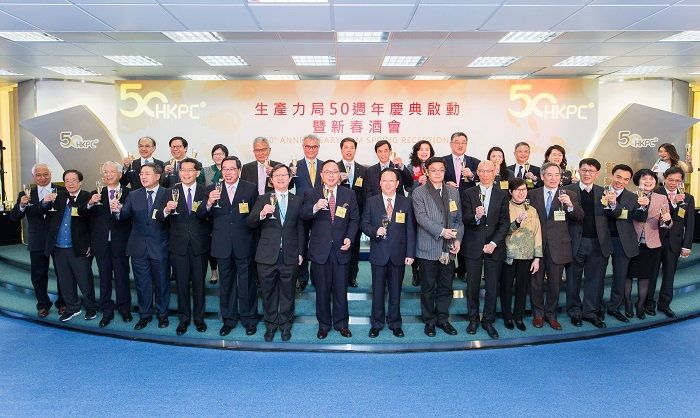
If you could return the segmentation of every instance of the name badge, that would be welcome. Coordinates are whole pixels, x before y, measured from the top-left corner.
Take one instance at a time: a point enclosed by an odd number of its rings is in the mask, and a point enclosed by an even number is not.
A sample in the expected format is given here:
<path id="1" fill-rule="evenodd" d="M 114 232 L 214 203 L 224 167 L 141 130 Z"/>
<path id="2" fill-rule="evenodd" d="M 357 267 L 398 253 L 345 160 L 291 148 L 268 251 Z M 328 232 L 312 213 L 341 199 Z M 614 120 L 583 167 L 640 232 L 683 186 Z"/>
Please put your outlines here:
<path id="1" fill-rule="evenodd" d="M 242 214 L 250 213 L 249 212 L 248 202 L 242 202 L 238 204 L 239 209 L 239 213 Z"/>
<path id="2" fill-rule="evenodd" d="M 401 212 L 397 212 L 396 214 L 395 212 L 395 222 L 400 224 L 404 224 L 405 222 L 405 213 Z"/>
<path id="3" fill-rule="evenodd" d="M 72 207 L 71 210 L 71 216 L 73 217 L 77 217 L 79 216 L 78 212 L 78 208 L 76 207 Z"/>
<path id="4" fill-rule="evenodd" d="M 527 178 L 529 179 L 525 179 L 526 187 L 529 188 L 534 188 L 534 183 L 531 179 Z"/>
<path id="5" fill-rule="evenodd" d="M 617 219 L 626 220 L 628 219 L 628 208 L 627 210 L 626 208 L 622 210 L 620 214 L 617 218 Z"/>
<path id="6" fill-rule="evenodd" d="M 156 218 L 157 209 L 153 209 L 153 211 L 151 219 L 155 220 Z"/>
<path id="7" fill-rule="evenodd" d="M 454 212 L 457 211 L 457 205 L 455 201 L 454 200 L 450 200 L 449 203 L 449 210 L 450 212 Z"/>
<path id="8" fill-rule="evenodd" d="M 192 203 L 192 211 L 197 211 L 200 205 L 201 205 L 201 201 L 195 201 L 193 202 Z"/>
<path id="9" fill-rule="evenodd" d="M 362 177 L 358 177 L 355 181 L 355 187 L 362 187 L 363 185 L 363 179 Z"/>
<path id="10" fill-rule="evenodd" d="M 566 219 L 566 215 L 564 210 L 556 210 L 553 212 L 554 220 L 555 221 L 565 221 Z"/>
<path id="11" fill-rule="evenodd" d="M 347 210 L 345 207 L 339 206 L 336 208 L 335 216 L 342 218 L 345 218 Z"/>
<path id="12" fill-rule="evenodd" d="M 504 180 L 503 180 L 501 181 L 500 182 L 500 189 L 503 190 L 507 190 L 509 185 L 508 186 L 508 181 Z"/>
<path id="13" fill-rule="evenodd" d="M 680 206 L 677 213 L 678 217 L 683 218 L 685 217 L 686 213 L 686 212 L 685 208 L 681 207 Z"/>

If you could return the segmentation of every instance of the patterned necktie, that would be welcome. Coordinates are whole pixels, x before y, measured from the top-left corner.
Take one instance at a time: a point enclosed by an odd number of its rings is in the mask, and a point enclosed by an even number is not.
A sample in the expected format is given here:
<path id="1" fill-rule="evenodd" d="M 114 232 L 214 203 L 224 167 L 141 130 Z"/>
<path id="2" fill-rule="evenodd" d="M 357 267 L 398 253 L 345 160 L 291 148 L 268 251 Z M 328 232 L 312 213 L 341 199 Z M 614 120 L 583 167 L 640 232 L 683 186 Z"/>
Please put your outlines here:
<path id="1" fill-rule="evenodd" d="M 393 212 L 393 208 L 392 201 L 391 203 L 392 198 L 387 198 L 387 202 L 386 211 L 387 215 L 391 220 L 391 216 Z"/>
<path id="2" fill-rule="evenodd" d="M 312 187 L 315 187 L 316 173 L 315 161 L 310 161 L 309 164 L 309 171 L 310 179 Z"/>
<path id="3" fill-rule="evenodd" d="M 188 212 L 192 213 L 192 199 L 191 188 L 188 188 L 186 203 L 187 203 Z"/>
<path id="4" fill-rule="evenodd" d="M 116 190 L 113 189 L 109 191 L 109 198 L 110 200 L 114 200 Z"/>
<path id="5" fill-rule="evenodd" d="M 333 190 L 329 190 L 329 197 L 328 201 L 329 207 L 330 212 L 331 222 L 334 222 L 336 206 L 336 201 L 333 192 Z"/>
<path id="6" fill-rule="evenodd" d="M 348 183 L 352 189 L 353 184 L 352 165 L 350 164 L 348 164 L 344 167 L 346 167 L 346 172 L 348 175 Z"/>
<path id="7" fill-rule="evenodd" d="M 552 191 L 548 191 L 547 194 L 547 198 L 545 204 L 545 213 L 547 217 L 549 217 L 551 206 L 552 201 L 553 197 L 553 193 Z"/>
<path id="8" fill-rule="evenodd" d="M 151 190 L 149 191 L 147 191 L 148 196 L 147 201 L 147 210 L 148 216 L 150 216 L 154 204 L 153 197 L 153 191 Z"/>

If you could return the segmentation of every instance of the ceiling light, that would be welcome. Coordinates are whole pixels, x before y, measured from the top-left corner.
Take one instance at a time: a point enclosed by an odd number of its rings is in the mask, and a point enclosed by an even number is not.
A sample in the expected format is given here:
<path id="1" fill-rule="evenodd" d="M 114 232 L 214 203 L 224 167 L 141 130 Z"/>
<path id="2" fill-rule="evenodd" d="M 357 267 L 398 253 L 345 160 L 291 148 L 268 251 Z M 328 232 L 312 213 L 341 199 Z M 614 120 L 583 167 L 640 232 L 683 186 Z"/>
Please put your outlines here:
<path id="1" fill-rule="evenodd" d="M 294 63 L 298 66 L 334 66 L 336 63 L 334 56 L 292 56 Z"/>
<path id="2" fill-rule="evenodd" d="M 275 75 L 261 75 L 267 80 L 281 81 L 288 80 L 300 80 L 299 76 L 297 75 L 285 75 L 277 74 Z"/>
<path id="3" fill-rule="evenodd" d="M 562 33 L 559 32 L 510 32 L 498 41 L 500 43 L 545 43 L 550 41 L 556 38 Z"/>
<path id="4" fill-rule="evenodd" d="M 416 75 L 418 76 L 414 76 L 413 80 L 422 81 L 423 81 L 446 80 L 450 78 L 450 76 L 444 75 Z"/>
<path id="5" fill-rule="evenodd" d="M 489 77 L 488 78 L 488 79 L 493 80 L 515 80 L 527 78 L 530 74 L 511 74 L 509 75 L 493 75 Z"/>
<path id="6" fill-rule="evenodd" d="M 197 56 L 211 66 L 246 66 L 249 64 L 240 56 Z"/>
<path id="7" fill-rule="evenodd" d="M 81 67 L 51 67 L 47 66 L 42 68 L 64 75 L 71 76 L 95 76 L 102 75 Z"/>
<path id="8" fill-rule="evenodd" d="M 502 57 L 479 57 L 469 64 L 468 67 L 506 67 L 519 59 L 519 57 L 509 56 Z"/>
<path id="9" fill-rule="evenodd" d="M 340 75 L 339 78 L 341 80 L 372 80 L 374 79 L 374 75 Z"/>
<path id="10" fill-rule="evenodd" d="M 696 71 L 698 72 L 692 72 L 688 74 L 692 75 L 700 75 L 700 71 Z"/>
<path id="11" fill-rule="evenodd" d="M 338 42 L 349 43 L 368 43 L 385 42 L 388 40 L 389 32 L 337 32 L 337 38 Z"/>
<path id="12" fill-rule="evenodd" d="M 220 80 L 226 80 L 225 76 L 220 75 L 216 74 L 218 75 L 187 75 L 183 76 L 191 80 L 201 81 Z"/>
<path id="13" fill-rule="evenodd" d="M 162 66 L 163 64 L 147 56 L 104 56 L 104 57 L 117 63 L 124 66 Z"/>
<path id="14" fill-rule="evenodd" d="M 611 56 L 572 56 L 554 65 L 556 67 L 582 67 L 593 66 L 599 64 L 612 58 Z"/>
<path id="15" fill-rule="evenodd" d="M 179 32 L 161 32 L 166 36 L 173 40 L 175 42 L 220 42 L 224 41 L 222 36 L 216 32 L 196 32 L 183 31 Z"/>
<path id="16" fill-rule="evenodd" d="M 696 42 L 700 41 L 700 31 L 684 31 L 671 36 L 660 40 L 660 42 Z"/>
<path id="17" fill-rule="evenodd" d="M 427 58 L 423 56 L 385 56 L 383 61 L 382 66 L 387 66 L 410 67 L 416 67 L 420 66 L 425 62 Z"/>
<path id="18" fill-rule="evenodd" d="M 8 39 L 12 41 L 21 42 L 62 42 L 63 40 L 53 36 L 47 33 L 39 32 L 0 32 L 0 37 Z"/>
<path id="19" fill-rule="evenodd" d="M 672 68 L 670 66 L 636 66 L 619 71 L 613 74 L 617 75 L 639 75 L 648 74 L 664 70 Z"/>
<path id="20" fill-rule="evenodd" d="M 1 69 L 0 70 L 0 76 L 20 76 L 24 74 L 17 73 L 9 70 Z"/>
<path id="21" fill-rule="evenodd" d="M 328 0 L 248 0 L 248 3 L 254 4 L 257 3 L 328 3 Z"/>

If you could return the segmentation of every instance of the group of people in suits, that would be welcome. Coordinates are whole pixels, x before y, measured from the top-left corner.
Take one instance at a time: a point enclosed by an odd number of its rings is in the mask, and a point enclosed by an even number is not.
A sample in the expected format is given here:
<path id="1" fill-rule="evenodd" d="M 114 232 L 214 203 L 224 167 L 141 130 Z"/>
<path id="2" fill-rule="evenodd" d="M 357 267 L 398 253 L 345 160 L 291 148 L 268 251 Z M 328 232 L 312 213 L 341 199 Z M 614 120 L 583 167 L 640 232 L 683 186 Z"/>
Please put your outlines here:
<path id="1" fill-rule="evenodd" d="M 367 167 L 356 162 L 357 141 L 346 137 L 340 142 L 341 160 L 318 160 L 320 139 L 310 134 L 302 139 L 303 157 L 287 165 L 270 160 L 271 146 L 263 136 L 252 141 L 255 160 L 244 165 L 220 143 L 213 147 L 211 167 L 187 156 L 188 142 L 180 136 L 168 141 L 172 157 L 168 163 L 152 158 L 157 144 L 151 136 L 139 139 L 139 156 L 102 164 L 103 189 L 90 192 L 82 189 L 83 174 L 71 168 L 63 173 L 64 186 L 52 185 L 49 167 L 39 163 L 32 169 L 36 187 L 20 194 L 10 216 L 16 221 L 26 217 L 38 316 L 46 318 L 52 305 L 47 292 L 49 262 L 52 257 L 58 279 L 60 321 L 69 321 L 85 311 L 85 319 L 93 319 L 101 311 L 100 328 L 110 325 L 116 310 L 125 322 L 133 321 L 129 274 L 133 270 L 139 317 L 134 330 L 142 330 L 157 316 L 159 328 L 168 328 L 171 279 L 176 283 L 178 320 L 177 335 L 185 334 L 192 322 L 198 332 L 205 332 L 205 285 L 208 263 L 219 290 L 220 336 L 227 336 L 240 322 L 249 337 L 258 331 L 258 289 L 263 299 L 264 341 L 273 341 L 278 330 L 284 342 L 292 337 L 296 294 L 312 282 L 316 292 L 317 337 L 324 340 L 332 330 L 349 339 L 348 286 L 357 286 L 360 234 L 368 236 L 372 281 L 371 338 L 377 337 L 386 325 L 398 339 L 404 336 L 400 307 L 405 266 L 412 266 L 414 285 L 420 286 L 421 317 L 426 336 L 435 337 L 437 327 L 452 336 L 459 333 L 449 321 L 454 278 L 466 281 L 467 334 L 476 334 L 480 325 L 491 338 L 500 337 L 495 325 L 499 298 L 504 327 L 525 331 L 526 299 L 530 296 L 533 326 L 563 329 L 558 320 L 560 287 L 566 274 L 566 304 L 564 309 L 574 327 L 586 322 L 605 328 L 605 313 L 623 322 L 660 311 L 672 318 L 673 278 L 679 258 L 689 256 L 692 243 L 694 198 L 683 190 L 685 171 L 672 165 L 660 178 L 648 168 L 635 172 L 624 163 L 613 166 L 605 188 L 595 184 L 602 166 L 595 158 L 580 160 L 577 177 L 566 167 L 565 149 L 555 145 L 546 151 L 543 166 L 530 165 L 530 146 L 522 141 L 514 147 L 515 164 L 507 166 L 502 148 L 492 147 L 485 161 L 466 155 L 468 136 L 458 131 L 450 139 L 451 154 L 439 158 L 428 141 L 417 142 L 407 164 L 393 152 L 391 143 L 382 139 L 373 146 L 378 162 Z M 608 258 L 612 257 L 613 277 L 608 304 L 604 300 L 604 280 Z M 99 271 L 100 295 L 96 300 L 91 265 L 94 257 Z M 655 299 L 656 277 L 662 272 L 661 294 Z M 633 303 L 631 291 L 634 278 L 638 283 L 638 299 Z M 637 187 L 637 194 L 626 189 L 631 179 Z"/>

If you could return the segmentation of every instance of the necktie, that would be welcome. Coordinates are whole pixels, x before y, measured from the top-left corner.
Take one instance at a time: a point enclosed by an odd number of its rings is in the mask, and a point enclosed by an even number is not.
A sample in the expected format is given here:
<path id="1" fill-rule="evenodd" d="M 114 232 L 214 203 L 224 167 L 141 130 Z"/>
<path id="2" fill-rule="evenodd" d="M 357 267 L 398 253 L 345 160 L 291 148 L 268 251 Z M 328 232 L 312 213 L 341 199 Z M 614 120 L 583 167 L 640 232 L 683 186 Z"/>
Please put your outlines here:
<path id="1" fill-rule="evenodd" d="M 68 207 L 70 208 L 74 206 L 75 200 L 75 196 L 71 195 L 69 195 L 68 198 L 69 202 L 68 200 L 67 208 Z"/>
<path id="2" fill-rule="evenodd" d="M 116 190 L 113 189 L 109 191 L 109 198 L 110 200 L 114 200 Z"/>
<path id="3" fill-rule="evenodd" d="M 386 211 L 387 215 L 391 220 L 391 216 L 393 212 L 393 206 L 391 200 L 392 200 L 391 198 L 387 198 L 387 202 Z"/>
<path id="4" fill-rule="evenodd" d="M 523 177 L 523 167 L 521 166 L 519 166 L 518 173 L 517 172 L 517 177 L 522 179 Z"/>
<path id="5" fill-rule="evenodd" d="M 441 197 L 441 190 L 443 189 L 439 188 L 437 189 L 436 190 L 439 196 L 440 195 Z"/>
<path id="6" fill-rule="evenodd" d="M 263 195 L 265 192 L 265 187 L 267 178 L 265 169 L 264 165 L 258 163 L 258 189 L 259 195 Z"/>
<path id="7" fill-rule="evenodd" d="M 232 205 L 233 203 L 235 192 L 235 186 L 231 185 L 232 186 L 228 186 L 228 191 L 230 204 Z"/>
<path id="8" fill-rule="evenodd" d="M 315 185 L 316 176 L 316 172 L 315 161 L 310 161 L 309 164 L 309 171 L 310 179 L 312 187 L 316 186 Z"/>
<path id="9" fill-rule="evenodd" d="M 147 191 L 148 196 L 147 199 L 147 211 L 149 218 L 154 204 L 153 197 L 153 191 L 151 190 L 149 191 Z"/>
<path id="10" fill-rule="evenodd" d="M 191 188 L 188 188 L 187 197 L 186 201 L 188 210 L 191 214 L 192 208 L 192 199 Z"/>
<path id="11" fill-rule="evenodd" d="M 553 192 L 552 191 L 548 191 L 547 194 L 547 198 L 545 204 L 545 208 L 546 216 L 548 217 L 550 213 L 551 205 L 553 196 Z"/>
<path id="12" fill-rule="evenodd" d="M 462 162 L 462 161 L 460 157 L 456 157 L 455 160 L 455 170 L 456 180 L 459 181 L 461 176 Z"/>
<path id="13" fill-rule="evenodd" d="M 330 214 L 332 223 L 334 221 L 336 206 L 336 201 L 332 190 L 329 190 L 329 201 L 328 199 Z"/>
<path id="14" fill-rule="evenodd" d="M 285 220 L 287 206 L 286 203 L 286 194 L 281 194 L 279 197 L 278 201 L 279 205 L 279 211 L 281 223 L 284 224 L 284 220 Z"/>
<path id="15" fill-rule="evenodd" d="M 151 162 L 147 159 L 145 159 L 144 162 L 144 164 L 148 164 Z"/>
<path id="16" fill-rule="evenodd" d="M 346 167 L 346 172 L 348 175 L 348 183 L 352 189 L 353 184 L 352 165 L 350 164 L 348 164 L 344 167 Z"/>

